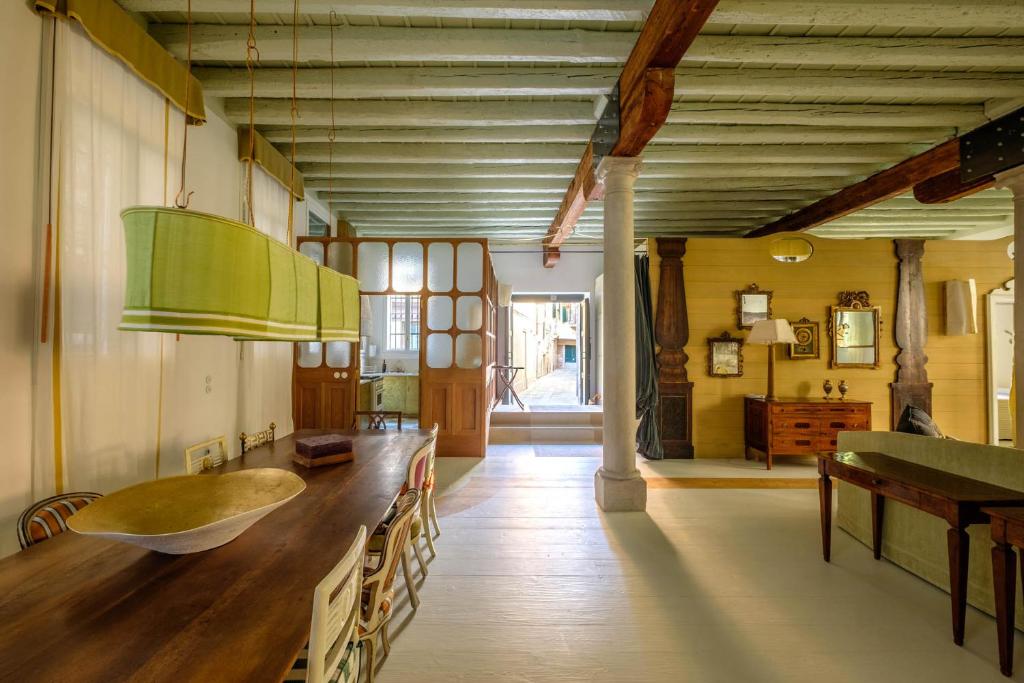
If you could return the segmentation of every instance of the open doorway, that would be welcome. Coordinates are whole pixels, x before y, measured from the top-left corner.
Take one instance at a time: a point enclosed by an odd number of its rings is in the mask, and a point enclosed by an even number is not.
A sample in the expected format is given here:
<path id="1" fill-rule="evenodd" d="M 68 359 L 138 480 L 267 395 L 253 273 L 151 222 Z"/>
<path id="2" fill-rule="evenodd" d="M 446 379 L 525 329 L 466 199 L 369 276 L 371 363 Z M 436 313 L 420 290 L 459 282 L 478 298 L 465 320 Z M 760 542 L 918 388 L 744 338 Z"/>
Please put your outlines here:
<path id="1" fill-rule="evenodd" d="M 583 406 L 587 403 L 589 383 L 589 298 L 582 294 L 537 294 L 531 295 L 514 295 L 508 310 L 508 342 L 509 365 L 519 369 L 512 384 L 520 399 L 532 411 L 563 411 L 584 410 Z"/>

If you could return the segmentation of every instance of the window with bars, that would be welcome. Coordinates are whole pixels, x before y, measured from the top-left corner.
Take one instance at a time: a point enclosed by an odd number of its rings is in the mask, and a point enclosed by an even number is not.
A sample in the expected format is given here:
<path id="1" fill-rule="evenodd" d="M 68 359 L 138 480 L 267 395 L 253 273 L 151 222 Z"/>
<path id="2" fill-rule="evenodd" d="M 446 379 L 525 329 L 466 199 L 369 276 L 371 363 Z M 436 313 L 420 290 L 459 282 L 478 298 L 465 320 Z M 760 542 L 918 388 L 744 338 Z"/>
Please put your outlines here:
<path id="1" fill-rule="evenodd" d="M 387 349 L 393 351 L 419 351 L 420 321 L 420 295 L 389 295 L 387 303 L 388 309 L 388 322 Z"/>

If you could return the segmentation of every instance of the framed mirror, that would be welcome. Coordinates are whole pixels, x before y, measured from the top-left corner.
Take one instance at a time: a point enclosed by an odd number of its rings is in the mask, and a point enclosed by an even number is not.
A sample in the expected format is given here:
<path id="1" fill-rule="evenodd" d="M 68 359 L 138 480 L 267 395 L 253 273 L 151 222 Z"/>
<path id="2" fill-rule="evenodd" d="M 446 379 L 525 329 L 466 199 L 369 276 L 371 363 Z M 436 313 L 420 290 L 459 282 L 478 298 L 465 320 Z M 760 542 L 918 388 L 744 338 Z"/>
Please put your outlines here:
<path id="1" fill-rule="evenodd" d="M 726 330 L 721 336 L 707 339 L 708 347 L 707 361 L 708 365 L 708 375 L 716 377 L 742 377 L 743 365 L 742 349 L 743 339 L 739 337 L 733 337 Z"/>
<path id="2" fill-rule="evenodd" d="M 755 284 L 751 284 L 746 289 L 735 291 L 737 303 L 737 328 L 742 329 L 751 329 L 756 321 L 771 319 L 772 291 L 762 290 Z"/>
<path id="3" fill-rule="evenodd" d="M 845 291 L 839 293 L 839 304 L 830 307 L 829 328 L 832 349 L 831 368 L 879 368 L 880 307 L 870 305 L 868 292 Z"/>

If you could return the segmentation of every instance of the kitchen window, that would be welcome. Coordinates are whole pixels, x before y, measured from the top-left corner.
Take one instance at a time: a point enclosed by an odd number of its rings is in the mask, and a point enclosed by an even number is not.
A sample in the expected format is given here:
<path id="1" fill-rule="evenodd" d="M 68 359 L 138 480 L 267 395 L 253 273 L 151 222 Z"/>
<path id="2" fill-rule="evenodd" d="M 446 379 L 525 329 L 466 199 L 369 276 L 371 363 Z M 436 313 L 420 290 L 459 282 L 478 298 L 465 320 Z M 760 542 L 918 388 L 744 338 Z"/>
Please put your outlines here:
<path id="1" fill-rule="evenodd" d="M 390 295 L 387 298 L 388 318 L 387 351 L 419 351 L 420 322 L 420 295 Z"/>

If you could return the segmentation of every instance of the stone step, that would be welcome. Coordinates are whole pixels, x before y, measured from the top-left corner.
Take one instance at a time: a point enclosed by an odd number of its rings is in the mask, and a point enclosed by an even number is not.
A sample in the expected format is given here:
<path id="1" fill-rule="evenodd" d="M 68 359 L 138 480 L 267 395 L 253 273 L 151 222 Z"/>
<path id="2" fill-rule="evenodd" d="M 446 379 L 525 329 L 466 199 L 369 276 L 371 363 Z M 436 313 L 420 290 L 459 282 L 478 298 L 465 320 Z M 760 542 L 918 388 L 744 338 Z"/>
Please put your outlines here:
<path id="1" fill-rule="evenodd" d="M 603 412 L 598 411 L 538 411 L 534 412 L 520 411 L 496 411 L 491 414 L 491 423 L 492 429 L 496 426 L 538 426 L 575 427 L 579 426 L 600 427 L 603 423 Z"/>
<path id="2" fill-rule="evenodd" d="M 602 428 L 598 426 L 533 425 L 495 425 L 492 420 L 489 442 L 493 444 L 598 444 L 602 442 Z"/>

